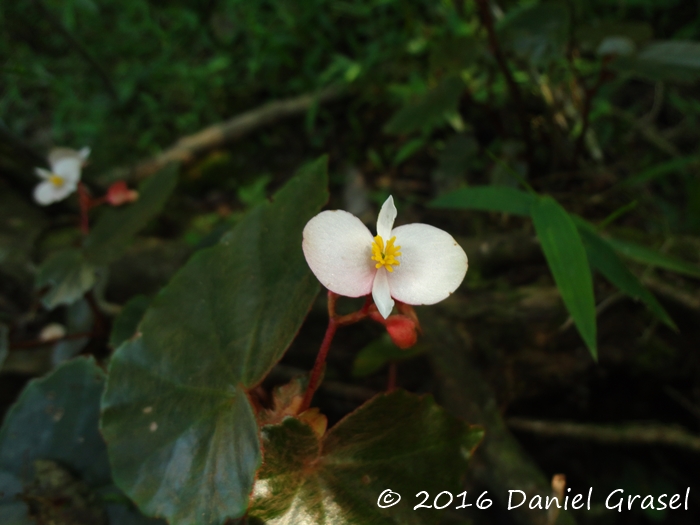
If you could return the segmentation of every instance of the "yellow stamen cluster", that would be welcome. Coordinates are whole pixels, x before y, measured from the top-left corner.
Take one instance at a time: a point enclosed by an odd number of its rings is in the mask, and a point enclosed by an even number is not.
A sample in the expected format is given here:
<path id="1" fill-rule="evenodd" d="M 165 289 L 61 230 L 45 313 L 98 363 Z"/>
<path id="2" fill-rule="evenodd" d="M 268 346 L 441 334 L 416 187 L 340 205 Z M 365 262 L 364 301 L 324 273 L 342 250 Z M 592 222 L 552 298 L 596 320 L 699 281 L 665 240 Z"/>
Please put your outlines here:
<path id="1" fill-rule="evenodd" d="M 54 174 L 51 174 L 48 179 L 55 187 L 60 188 L 64 183 L 65 182 L 63 178 L 58 175 Z"/>
<path id="2" fill-rule="evenodd" d="M 377 270 L 383 266 L 390 272 L 394 272 L 392 265 L 396 266 L 400 265 L 400 262 L 396 260 L 396 257 L 401 256 L 400 246 L 393 246 L 396 239 L 395 236 L 390 239 L 385 246 L 383 238 L 377 234 L 372 244 L 372 255 L 371 259 L 377 262 L 376 266 Z"/>

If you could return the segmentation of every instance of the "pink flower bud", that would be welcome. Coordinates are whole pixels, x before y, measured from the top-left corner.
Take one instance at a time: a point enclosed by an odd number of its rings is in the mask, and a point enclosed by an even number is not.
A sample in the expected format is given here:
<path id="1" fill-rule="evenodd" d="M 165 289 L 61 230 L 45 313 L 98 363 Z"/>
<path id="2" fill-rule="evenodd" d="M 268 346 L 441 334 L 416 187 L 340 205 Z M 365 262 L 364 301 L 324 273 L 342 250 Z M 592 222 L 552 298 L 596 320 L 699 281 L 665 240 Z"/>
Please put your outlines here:
<path id="1" fill-rule="evenodd" d="M 377 312 L 369 314 L 372 319 L 384 325 L 393 342 L 401 349 L 407 349 L 415 345 L 417 340 L 417 326 L 414 320 L 404 315 L 399 314 L 395 315 L 390 315 L 386 320 Z"/>
<path id="2" fill-rule="evenodd" d="M 134 190 L 129 189 L 125 181 L 118 181 L 110 186 L 105 197 L 106 202 L 113 206 L 120 206 L 124 204 L 133 202 L 138 199 L 138 192 Z"/>

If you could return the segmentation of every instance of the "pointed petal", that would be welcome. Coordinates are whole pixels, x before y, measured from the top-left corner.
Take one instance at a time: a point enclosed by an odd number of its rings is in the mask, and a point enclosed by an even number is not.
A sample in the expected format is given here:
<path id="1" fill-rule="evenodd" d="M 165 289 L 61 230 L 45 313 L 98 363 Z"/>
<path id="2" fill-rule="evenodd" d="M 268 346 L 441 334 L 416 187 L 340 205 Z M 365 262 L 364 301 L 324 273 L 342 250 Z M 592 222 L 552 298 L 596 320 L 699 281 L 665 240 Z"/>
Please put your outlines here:
<path id="1" fill-rule="evenodd" d="M 64 178 L 67 182 L 74 183 L 79 182 L 82 163 L 82 159 L 76 155 L 71 157 L 66 157 L 62 158 L 52 165 L 52 169 L 54 173 Z"/>
<path id="2" fill-rule="evenodd" d="M 342 210 L 323 211 L 310 220 L 304 228 L 302 247 L 309 267 L 323 285 L 334 293 L 349 297 L 358 297 L 370 294 L 376 270 L 374 261 L 371 260 L 372 252 L 371 248 L 373 237 L 368 228 L 355 216 Z"/>
<path id="3" fill-rule="evenodd" d="M 467 255 L 450 234 L 435 227 L 423 224 L 409 224 L 394 229 L 391 234 L 397 238 L 395 244 L 401 247 L 400 263 L 388 277 L 392 296 L 402 302 L 414 305 L 436 303 L 444 299 L 457 289 L 463 280 L 468 266 Z"/>
<path id="4" fill-rule="evenodd" d="M 377 234 L 383 238 L 386 243 L 390 238 L 394 222 L 397 215 L 397 211 L 392 196 L 390 195 L 383 205 L 379 213 L 377 223 Z"/>
<path id="5" fill-rule="evenodd" d="M 389 317 L 394 306 L 394 302 L 391 296 L 389 281 L 387 277 L 388 272 L 384 268 L 380 268 L 376 274 L 372 288 L 372 296 L 379 312 L 385 319 Z"/>
<path id="6" fill-rule="evenodd" d="M 39 177 L 45 180 L 49 178 L 52 174 L 52 172 L 43 168 L 37 167 L 35 169 L 35 174 Z"/>
<path id="7" fill-rule="evenodd" d="M 89 156 L 91 152 L 91 148 L 86 146 L 87 147 L 84 147 L 78 151 L 78 156 L 80 156 L 84 162 Z"/>
<path id="8" fill-rule="evenodd" d="M 55 187 L 52 183 L 48 181 L 44 181 L 39 184 L 35 187 L 33 195 L 36 202 L 41 205 L 45 206 L 50 204 L 56 201 L 55 194 Z"/>

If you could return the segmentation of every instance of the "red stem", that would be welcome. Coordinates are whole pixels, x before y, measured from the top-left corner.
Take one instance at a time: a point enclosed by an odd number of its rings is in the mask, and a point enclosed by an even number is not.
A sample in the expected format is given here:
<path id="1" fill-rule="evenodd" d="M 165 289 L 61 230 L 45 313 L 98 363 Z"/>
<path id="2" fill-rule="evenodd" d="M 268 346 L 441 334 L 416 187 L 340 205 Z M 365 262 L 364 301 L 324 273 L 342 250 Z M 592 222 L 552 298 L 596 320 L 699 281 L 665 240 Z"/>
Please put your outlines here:
<path id="1" fill-rule="evenodd" d="M 338 295 L 330 291 L 328 293 L 328 303 L 329 323 L 315 362 L 314 366 L 310 374 L 309 382 L 299 411 L 301 413 L 309 409 L 314 394 L 319 385 L 320 379 L 330 347 L 332 341 L 336 331 L 339 326 L 343 326 L 357 322 L 366 317 L 369 313 L 373 304 L 371 296 L 368 296 L 365 303 L 361 309 L 356 312 L 342 316 L 338 316 L 335 311 L 335 306 Z"/>
<path id="2" fill-rule="evenodd" d="M 78 189 L 80 210 L 80 224 L 81 232 L 85 235 L 89 235 L 89 220 L 88 213 L 90 206 L 90 197 L 87 189 L 83 183 L 79 181 L 78 185 Z"/>
<path id="3" fill-rule="evenodd" d="M 317 388 L 319 381 L 331 343 L 337 329 L 337 324 L 334 318 L 331 317 L 322 343 L 310 376 L 309 381 L 299 413 L 303 412 L 309 409 L 313 396 Z"/>
<path id="4" fill-rule="evenodd" d="M 388 378 L 387 383 L 387 387 L 386 389 L 387 393 L 391 392 L 396 389 L 397 377 L 397 363 L 393 360 L 389 365 Z"/>

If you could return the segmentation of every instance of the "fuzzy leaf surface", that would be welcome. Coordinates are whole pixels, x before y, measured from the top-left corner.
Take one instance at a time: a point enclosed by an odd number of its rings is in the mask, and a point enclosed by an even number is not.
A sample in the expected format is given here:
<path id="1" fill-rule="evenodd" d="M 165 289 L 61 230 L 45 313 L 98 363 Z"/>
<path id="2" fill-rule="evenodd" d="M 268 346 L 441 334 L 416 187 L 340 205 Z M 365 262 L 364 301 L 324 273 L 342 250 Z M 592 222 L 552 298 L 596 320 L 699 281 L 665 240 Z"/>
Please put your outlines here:
<path id="1" fill-rule="evenodd" d="M 198 251 L 151 304 L 139 326 L 140 335 L 122 344 L 113 356 L 103 403 L 102 431 L 106 439 L 117 485 L 127 493 L 147 515 L 167 518 L 172 525 L 219 524 L 244 515 L 260 458 L 258 427 L 246 391 L 258 384 L 285 352 L 300 327 L 320 286 L 306 264 L 301 247 L 303 227 L 327 200 L 326 160 L 322 158 L 303 167 L 275 196 L 273 202 L 257 206 L 215 246 Z"/>
<path id="2" fill-rule="evenodd" d="M 378 395 L 337 424 L 320 440 L 306 423 L 289 417 L 280 424 L 263 427 L 265 461 L 255 485 L 249 515 L 269 525 L 312 523 L 316 525 L 424 525 L 439 523 L 441 513 L 433 509 L 413 510 L 415 495 L 423 489 L 434 495 L 446 489 L 458 494 L 470 455 L 484 434 L 481 429 L 469 426 L 450 415 L 428 396 L 419 397 L 401 390 Z M 403 496 L 397 505 L 382 509 L 376 504 L 380 495 L 387 488 Z"/>
<path id="3" fill-rule="evenodd" d="M 178 165 L 172 163 L 142 182 L 138 189 L 139 197 L 135 202 L 121 207 L 107 209 L 102 213 L 86 240 L 84 248 L 86 260 L 96 265 L 106 265 L 119 257 L 128 246 L 136 234 L 147 225 L 150 220 L 160 213 L 175 187 L 177 182 L 178 170 Z"/>
<path id="4" fill-rule="evenodd" d="M 41 300 L 47 309 L 52 309 L 60 305 L 68 305 L 74 303 L 93 287 L 96 281 L 95 267 L 86 261 L 81 251 L 74 249 L 66 249 L 52 255 L 40 265 L 36 283 L 36 288 L 48 287 Z"/>

